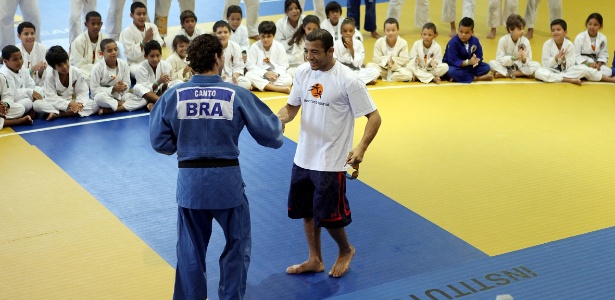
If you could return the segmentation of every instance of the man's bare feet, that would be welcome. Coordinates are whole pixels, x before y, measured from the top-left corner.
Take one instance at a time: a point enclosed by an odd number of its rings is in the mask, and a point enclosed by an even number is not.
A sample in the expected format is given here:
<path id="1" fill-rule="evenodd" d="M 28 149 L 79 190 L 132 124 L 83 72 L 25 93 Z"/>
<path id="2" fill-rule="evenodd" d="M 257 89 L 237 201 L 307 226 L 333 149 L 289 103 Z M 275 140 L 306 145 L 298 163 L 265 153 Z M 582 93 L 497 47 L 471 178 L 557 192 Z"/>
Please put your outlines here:
<path id="1" fill-rule="evenodd" d="M 476 76 L 474 79 L 474 81 L 492 81 L 493 79 L 493 75 L 489 74 L 484 74 L 486 75 Z"/>
<path id="2" fill-rule="evenodd" d="M 371 34 L 372 38 L 373 38 L 377 39 L 381 37 L 379 33 L 375 30 L 371 32 Z"/>
<path id="3" fill-rule="evenodd" d="M 581 86 L 582 84 L 581 80 L 576 78 L 564 78 L 563 81 L 564 82 L 570 83 Z"/>
<path id="4" fill-rule="evenodd" d="M 46 121 L 49 121 L 58 117 L 58 115 L 54 113 L 51 113 L 47 116 Z"/>
<path id="5" fill-rule="evenodd" d="M 308 260 L 300 264 L 293 265 L 287 268 L 286 271 L 289 274 L 298 274 L 310 272 L 318 273 L 324 271 L 324 265 L 322 262 L 308 259 Z"/>
<path id="6" fill-rule="evenodd" d="M 524 34 L 524 35 L 527 39 L 531 39 L 533 37 L 534 29 L 532 28 L 528 28 L 527 33 Z"/>
<path id="7" fill-rule="evenodd" d="M 258 35 L 252 35 L 254 36 L 250 36 L 249 38 L 254 40 L 256 41 L 260 40 L 260 36 Z"/>
<path id="8" fill-rule="evenodd" d="M 496 35 L 496 28 L 491 28 L 491 30 L 489 34 L 487 35 L 487 39 L 494 39 Z"/>
<path id="9" fill-rule="evenodd" d="M 348 270 L 350 266 L 351 261 L 355 253 L 355 248 L 351 245 L 349 245 L 349 250 L 346 252 L 342 252 L 341 249 L 335 263 L 331 269 L 328 274 L 333 277 L 338 278 L 343 276 Z"/>

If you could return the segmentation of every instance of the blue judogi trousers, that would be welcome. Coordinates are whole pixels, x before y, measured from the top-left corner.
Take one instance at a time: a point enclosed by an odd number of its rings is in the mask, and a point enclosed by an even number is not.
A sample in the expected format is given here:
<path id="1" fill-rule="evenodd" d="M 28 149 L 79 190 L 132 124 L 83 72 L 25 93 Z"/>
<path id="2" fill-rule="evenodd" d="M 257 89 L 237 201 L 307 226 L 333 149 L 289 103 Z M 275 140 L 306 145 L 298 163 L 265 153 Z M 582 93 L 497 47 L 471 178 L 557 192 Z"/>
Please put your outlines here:
<path id="1" fill-rule="evenodd" d="M 365 18 L 364 29 L 369 32 L 375 31 L 377 29 L 376 18 L 376 0 L 364 0 L 365 6 Z M 355 19 L 355 26 L 359 31 L 360 27 L 360 10 L 361 0 L 347 0 L 347 17 Z"/>
<path id="2" fill-rule="evenodd" d="M 481 61 L 478 66 L 474 67 L 471 66 L 461 67 L 449 65 L 449 72 L 446 74 L 456 82 L 463 83 L 469 83 L 473 81 L 475 76 L 481 76 L 487 74 L 490 70 L 490 65 Z"/>

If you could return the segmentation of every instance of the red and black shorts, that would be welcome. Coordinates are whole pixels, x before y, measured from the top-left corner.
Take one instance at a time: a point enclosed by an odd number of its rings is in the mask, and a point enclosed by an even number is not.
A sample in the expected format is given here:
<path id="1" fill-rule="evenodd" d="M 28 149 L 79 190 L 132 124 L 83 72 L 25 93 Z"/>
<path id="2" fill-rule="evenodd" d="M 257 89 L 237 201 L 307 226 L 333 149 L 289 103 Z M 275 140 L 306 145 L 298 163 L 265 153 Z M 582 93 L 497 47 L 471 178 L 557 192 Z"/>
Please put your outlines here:
<path id="1" fill-rule="evenodd" d="M 352 221 L 348 200 L 345 194 L 346 190 L 346 181 L 345 172 L 326 172 L 309 170 L 293 165 L 290 189 L 288 199 L 288 216 L 294 219 L 309 218 L 313 217 L 315 225 L 319 227 L 332 228 L 340 228 L 349 225 Z"/>

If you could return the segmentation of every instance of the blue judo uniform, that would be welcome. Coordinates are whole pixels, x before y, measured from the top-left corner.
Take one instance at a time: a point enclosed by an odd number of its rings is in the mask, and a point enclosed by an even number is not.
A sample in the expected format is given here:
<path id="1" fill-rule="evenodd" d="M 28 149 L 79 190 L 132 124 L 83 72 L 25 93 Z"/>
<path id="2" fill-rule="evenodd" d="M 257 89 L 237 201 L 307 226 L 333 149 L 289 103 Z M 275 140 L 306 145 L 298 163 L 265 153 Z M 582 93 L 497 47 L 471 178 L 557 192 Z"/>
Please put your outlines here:
<path id="1" fill-rule="evenodd" d="M 471 36 L 468 42 L 468 47 L 467 51 L 465 45 L 456 34 L 447 44 L 443 58 L 443 62 L 449 65 L 447 76 L 455 81 L 455 82 L 468 83 L 472 82 L 476 76 L 481 76 L 487 74 L 490 70 L 489 64 L 483 62 L 483 54 L 482 47 L 477 37 Z M 476 68 L 471 65 L 462 67 L 461 66 L 464 61 L 471 58 L 474 53 L 480 61 Z"/>
<path id="2" fill-rule="evenodd" d="M 220 283 L 218 293 L 220 299 L 242 299 L 245 293 L 247 271 L 250 260 L 251 240 L 250 214 L 238 160 L 239 155 L 238 140 L 241 130 L 246 127 L 253 138 L 261 145 L 278 149 L 283 143 L 282 126 L 277 116 L 259 99 L 249 91 L 230 83 L 224 83 L 220 76 L 195 75 L 189 82 L 177 85 L 165 92 L 155 105 L 150 115 L 150 139 L 152 147 L 158 152 L 169 155 L 177 153 L 179 167 L 176 196 L 178 204 L 178 230 L 176 275 L 174 299 L 205 299 L 207 295 L 205 256 L 212 229 L 212 220 L 216 219 L 222 228 L 226 239 L 226 245 L 220 258 Z"/>

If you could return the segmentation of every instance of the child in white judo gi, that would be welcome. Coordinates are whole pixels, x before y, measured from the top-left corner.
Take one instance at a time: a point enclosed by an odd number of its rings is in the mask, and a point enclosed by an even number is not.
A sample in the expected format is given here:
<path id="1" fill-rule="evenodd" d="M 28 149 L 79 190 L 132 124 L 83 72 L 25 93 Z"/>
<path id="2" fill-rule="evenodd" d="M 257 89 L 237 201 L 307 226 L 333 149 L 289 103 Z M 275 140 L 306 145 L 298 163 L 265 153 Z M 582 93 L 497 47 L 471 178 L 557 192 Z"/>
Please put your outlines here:
<path id="1" fill-rule="evenodd" d="M 151 110 L 152 106 L 168 88 L 183 81 L 171 79 L 171 65 L 166 61 L 161 59 L 162 55 L 162 47 L 157 41 L 151 40 L 144 45 L 144 60 L 139 64 L 139 68 L 135 75 L 136 83 L 133 89 L 133 93 L 140 97 L 144 98 L 148 103 L 147 108 Z"/>
<path id="2" fill-rule="evenodd" d="M 292 77 L 287 74 L 288 65 L 288 58 L 284 46 L 279 42 L 273 39 L 276 33 L 276 25 L 271 21 L 264 21 L 258 26 L 259 36 L 259 41 L 253 43 L 248 53 L 246 77 L 249 79 L 254 87 L 261 91 L 267 90 L 289 94 L 292 83 Z"/>
<path id="3" fill-rule="evenodd" d="M 147 12 L 146 6 L 140 2 L 135 2 L 130 6 L 131 11 L 130 15 L 133 20 L 133 23 L 125 29 L 120 36 L 120 40 L 124 48 L 124 55 L 126 58 L 131 69 L 131 75 L 136 77 L 136 72 L 140 67 L 140 63 L 144 61 L 144 47 L 147 42 L 154 40 L 161 44 L 163 43 L 163 40 L 159 34 L 156 25 L 146 22 Z"/>
<path id="4" fill-rule="evenodd" d="M 181 29 L 175 35 L 182 35 L 186 37 L 191 41 L 198 36 L 204 33 L 204 31 L 196 27 L 197 22 L 197 18 L 192 10 L 184 10 L 180 15 L 180 19 Z"/>
<path id="5" fill-rule="evenodd" d="M 304 18 L 300 27 L 294 34 L 288 42 L 292 48 L 291 53 L 288 57 L 289 63 L 289 67 L 287 73 L 292 77 L 294 77 L 294 74 L 298 66 L 306 62 L 305 53 L 305 40 L 307 35 L 314 30 L 320 28 L 320 20 L 314 15 L 309 15 Z"/>
<path id="6" fill-rule="evenodd" d="M 374 45 L 373 62 L 368 63 L 366 67 L 376 69 L 380 73 L 380 77 L 386 81 L 406 82 L 412 80 L 412 75 L 406 67 L 409 61 L 409 55 L 408 44 L 403 38 L 399 37 L 399 22 L 395 19 L 391 18 L 384 21 L 384 28 L 385 36 L 378 39 Z"/>
<path id="7" fill-rule="evenodd" d="M 160 34 L 163 40 L 167 37 L 168 22 L 168 15 L 170 10 L 171 4 L 171 0 L 155 0 L 155 8 L 154 23 L 158 28 Z M 180 9 L 180 12 L 187 11 L 185 10 L 195 11 L 195 0 L 178 0 Z M 162 47 L 166 45 L 163 41 Z"/>
<path id="8" fill-rule="evenodd" d="M 224 64 L 221 75 L 223 81 L 232 83 L 240 86 L 246 89 L 251 89 L 251 82 L 244 75 L 245 64 L 244 64 L 241 51 L 241 47 L 236 43 L 230 40 L 230 35 L 232 37 L 230 25 L 225 21 L 217 21 L 213 26 L 213 33 L 221 42 L 224 52 Z"/>
<path id="9" fill-rule="evenodd" d="M 88 116 L 98 111 L 98 107 L 94 101 L 89 98 L 89 86 L 82 73 L 78 68 L 70 66 L 68 54 L 61 46 L 53 46 L 47 52 L 45 57 L 49 66 L 52 68 L 52 72 L 46 72 L 45 79 L 45 99 L 34 101 L 33 108 L 38 113 L 48 114 L 46 120 L 49 121 L 58 117 L 81 116 L 83 117 Z"/>
<path id="10" fill-rule="evenodd" d="M 509 34 L 500 38 L 496 54 L 496 59 L 489 62 L 490 68 L 494 73 L 494 78 L 504 78 L 508 77 L 514 79 L 518 77 L 533 77 L 534 73 L 540 68 L 540 63 L 532 61 L 532 51 L 529 40 L 523 36 L 523 32 L 525 25 L 525 21 L 519 14 L 514 14 L 509 16 L 506 22 L 506 26 Z"/>
<path id="11" fill-rule="evenodd" d="M 285 12 L 285 16 L 276 22 L 276 27 L 275 40 L 279 42 L 284 46 L 286 53 L 290 56 L 292 51 L 292 47 L 289 43 L 295 33 L 303 22 L 302 8 L 298 0 L 285 0 L 284 5 Z"/>
<path id="12" fill-rule="evenodd" d="M 91 11 L 86 14 L 85 19 L 85 24 L 87 31 L 81 34 L 72 42 L 69 61 L 71 65 L 79 68 L 82 72 L 88 82 L 94 65 L 102 59 L 103 55 L 100 44 L 103 39 L 107 38 L 106 34 L 100 32 L 103 23 L 101 15 L 95 11 Z"/>
<path id="13" fill-rule="evenodd" d="M 365 68 L 363 64 L 365 57 L 364 47 L 361 40 L 354 38 L 356 30 L 355 22 L 352 18 L 348 18 L 341 22 L 341 38 L 334 42 L 334 50 L 333 55 L 336 60 L 341 63 L 352 69 L 359 77 L 364 84 L 375 84 L 377 79 L 380 75 L 379 69 L 371 68 Z"/>
<path id="14" fill-rule="evenodd" d="M 94 65 L 90 79 L 90 83 L 91 93 L 96 103 L 99 107 L 98 112 L 99 115 L 108 114 L 118 111 L 132 111 L 144 107 L 147 103 L 146 99 L 141 98 L 134 94 L 129 92 L 130 80 L 130 70 L 126 61 L 118 58 L 119 51 L 117 44 L 113 39 L 108 38 L 99 42 L 102 50 L 103 59 Z"/>
<path id="15" fill-rule="evenodd" d="M 192 70 L 188 65 L 186 61 L 187 51 L 190 41 L 186 36 L 182 35 L 176 35 L 173 40 L 172 45 L 174 52 L 166 60 L 171 66 L 171 80 L 178 80 L 184 82 L 189 80 L 192 75 Z"/>
<path id="16" fill-rule="evenodd" d="M 545 82 L 566 82 L 581 85 L 581 79 L 587 75 L 587 70 L 576 63 L 578 55 L 575 50 L 572 42 L 566 38 L 567 30 L 567 23 L 561 19 L 556 19 L 550 23 L 552 38 L 546 41 L 543 46 L 542 57 L 542 67 L 535 72 L 535 78 Z"/>
<path id="17" fill-rule="evenodd" d="M 448 64 L 442 62 L 443 54 L 441 46 L 434 40 L 438 35 L 438 34 L 435 24 L 431 23 L 426 23 L 423 27 L 421 33 L 422 39 L 415 42 L 410 50 L 408 68 L 413 75 L 413 82 L 415 78 L 423 83 L 428 83 L 432 82 L 439 84 L 441 80 L 441 76 L 445 75 L 449 69 Z"/>
<path id="18" fill-rule="evenodd" d="M 13 101 L 13 95 L 5 77 L 3 74 L 0 74 L 0 130 L 4 126 L 27 125 L 34 124 L 31 115 L 25 115 L 25 110 L 24 106 L 20 104 Z"/>
<path id="19" fill-rule="evenodd" d="M 71 0 L 70 6 L 69 25 L 69 44 L 73 45 L 72 44 L 76 38 L 84 32 L 82 25 L 82 18 L 85 18 L 87 23 L 87 14 L 92 11 L 97 11 L 97 0 Z"/>
<path id="20" fill-rule="evenodd" d="M 29 71 L 36 84 L 43 87 L 45 72 L 47 68 L 47 63 L 45 59 L 45 56 L 47 49 L 44 45 L 36 41 L 37 37 L 35 25 L 30 22 L 23 22 L 18 25 L 17 31 L 19 40 L 21 40 L 21 44 L 16 46 L 20 49 L 24 61 L 24 65 Z"/>
<path id="21" fill-rule="evenodd" d="M 242 20 L 242 8 L 236 5 L 232 5 L 228 7 L 226 15 L 226 19 L 228 23 L 231 28 L 231 35 L 230 40 L 240 45 L 242 53 L 242 57 L 245 65 L 247 61 L 247 53 L 250 47 L 250 45 L 247 27 L 241 24 Z"/>
<path id="22" fill-rule="evenodd" d="M 34 111 L 32 110 L 33 102 L 44 98 L 44 89 L 41 87 L 36 85 L 34 81 L 31 77 L 28 70 L 23 67 L 23 60 L 21 51 L 15 45 L 8 45 L 2 49 L 3 65 L 0 69 L 0 73 L 4 75 L 7 81 L 7 84 L 13 96 L 13 100 L 15 103 L 24 107 L 24 113 L 28 114 L 29 112 L 32 118 L 34 115 Z"/>
<path id="23" fill-rule="evenodd" d="M 574 43 L 575 49 L 579 55 L 577 63 L 584 65 L 599 71 L 604 75 L 608 77 L 612 76 L 612 71 L 607 64 L 609 56 L 606 36 L 600 32 L 603 26 L 603 17 L 598 13 L 591 13 L 585 22 L 587 30 L 582 32 L 576 36 Z"/>

